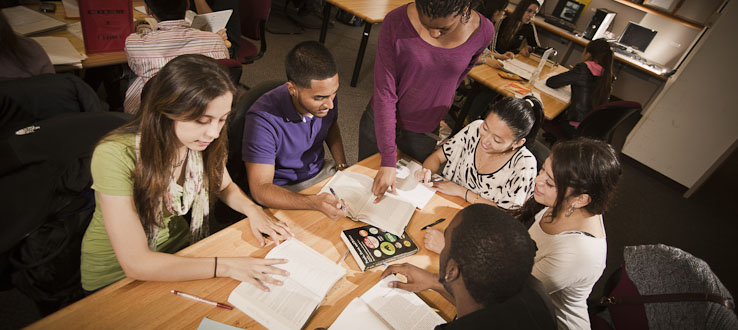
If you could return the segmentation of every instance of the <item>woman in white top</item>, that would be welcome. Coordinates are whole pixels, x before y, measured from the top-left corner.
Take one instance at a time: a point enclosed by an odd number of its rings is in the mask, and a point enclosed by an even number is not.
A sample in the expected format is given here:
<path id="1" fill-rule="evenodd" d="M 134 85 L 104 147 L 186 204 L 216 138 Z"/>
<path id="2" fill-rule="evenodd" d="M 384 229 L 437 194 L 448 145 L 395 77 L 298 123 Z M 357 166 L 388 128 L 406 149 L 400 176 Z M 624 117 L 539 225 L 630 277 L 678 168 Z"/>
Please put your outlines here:
<path id="1" fill-rule="evenodd" d="M 536 159 L 525 146 L 533 144 L 542 118 L 542 106 L 536 98 L 529 96 L 523 99 L 508 97 L 495 103 L 483 120 L 476 120 L 468 125 L 427 158 L 423 163 L 423 168 L 415 173 L 417 179 L 445 194 L 460 197 L 471 203 L 485 203 L 507 210 L 519 209 L 532 194 L 533 180 L 536 174 Z M 424 244 L 427 249 L 439 253 L 443 248 L 444 244 L 442 231 L 430 228 L 426 232 Z M 443 181 L 431 183 L 431 175 L 439 170 L 443 164 Z"/>
<path id="2" fill-rule="evenodd" d="M 533 223 L 528 231 L 538 247 L 532 273 L 541 282 L 552 299 L 559 329 L 590 329 L 586 300 L 605 267 L 607 244 L 602 215 L 613 195 L 621 170 L 615 151 L 605 142 L 581 138 L 556 144 L 535 180 L 534 196 L 518 212 L 518 218 L 525 223 Z"/>

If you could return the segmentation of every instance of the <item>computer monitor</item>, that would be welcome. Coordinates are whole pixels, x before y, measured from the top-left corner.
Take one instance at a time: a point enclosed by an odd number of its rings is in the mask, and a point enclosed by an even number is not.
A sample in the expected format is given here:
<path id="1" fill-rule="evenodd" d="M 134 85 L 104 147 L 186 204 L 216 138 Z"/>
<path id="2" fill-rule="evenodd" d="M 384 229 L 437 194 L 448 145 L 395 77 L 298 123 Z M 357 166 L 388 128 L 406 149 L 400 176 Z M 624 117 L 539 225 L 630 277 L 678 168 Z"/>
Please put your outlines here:
<path id="1" fill-rule="evenodd" d="M 649 45 L 658 31 L 653 30 L 632 22 L 629 22 L 624 31 L 621 35 L 618 41 L 619 44 L 630 47 L 639 51 L 644 52 Z"/>
<path id="2" fill-rule="evenodd" d="M 560 18 L 570 23 L 574 24 L 579 17 L 585 6 L 585 5 L 576 1 L 568 0 L 560 0 L 557 4 L 552 14 L 555 17 Z"/>

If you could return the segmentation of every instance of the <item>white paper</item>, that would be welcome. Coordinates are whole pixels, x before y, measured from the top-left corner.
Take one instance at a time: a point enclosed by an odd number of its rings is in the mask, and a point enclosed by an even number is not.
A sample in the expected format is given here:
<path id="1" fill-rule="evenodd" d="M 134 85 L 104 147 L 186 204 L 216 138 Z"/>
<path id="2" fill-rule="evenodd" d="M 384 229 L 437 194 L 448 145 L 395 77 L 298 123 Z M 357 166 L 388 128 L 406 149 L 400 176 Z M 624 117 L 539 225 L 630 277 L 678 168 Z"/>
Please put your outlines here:
<path id="1" fill-rule="evenodd" d="M 220 11 L 203 14 L 199 14 L 191 18 L 191 27 L 200 30 L 212 32 L 216 32 L 220 30 L 225 28 L 233 10 L 232 9 Z M 186 19 L 187 20 L 187 16 L 191 16 L 191 14 L 187 14 Z"/>
<path id="2" fill-rule="evenodd" d="M 559 88 L 555 89 L 547 86 L 546 83 L 547 78 L 536 81 L 534 86 L 542 92 L 547 94 L 564 102 L 569 104 L 571 97 L 571 86 L 569 85 Z"/>
<path id="3" fill-rule="evenodd" d="M 56 65 L 75 64 L 79 64 L 85 57 L 78 52 L 67 38 L 61 37 L 34 37 L 32 39 L 39 43 L 46 52 L 50 59 L 52 64 Z"/>
<path id="4" fill-rule="evenodd" d="M 50 17 L 39 12 L 33 10 L 24 6 L 14 6 L 16 7 L 3 8 L 2 12 L 8 21 L 9 24 L 16 33 L 23 35 L 29 35 L 48 31 L 64 27 L 66 23 Z"/>
<path id="5" fill-rule="evenodd" d="M 524 79 L 529 80 L 532 74 L 535 69 L 535 67 L 524 62 L 518 59 L 510 59 L 501 61 L 503 64 L 503 70 L 504 70 L 517 75 Z"/>
<path id="6" fill-rule="evenodd" d="M 67 25 L 67 29 L 70 33 L 76 37 L 81 40 L 85 40 L 84 39 L 82 31 L 81 22 L 77 22 L 75 23 L 69 24 Z"/>
<path id="7" fill-rule="evenodd" d="M 210 319 L 206 317 L 204 317 L 198 327 L 197 330 L 242 330 L 242 328 L 240 328 L 229 325 L 219 322 Z"/>
<path id="8" fill-rule="evenodd" d="M 396 187 L 398 191 L 398 195 L 412 204 L 419 209 L 423 209 L 431 199 L 435 193 L 435 190 L 419 183 L 415 178 L 415 172 L 423 168 L 422 165 L 410 160 L 400 159 L 397 163 Z"/>
<path id="9" fill-rule="evenodd" d="M 398 280 L 393 274 L 381 280 L 359 298 L 364 304 L 352 302 L 341 314 L 334 324 L 329 328 L 335 330 L 350 330 L 357 329 L 357 325 L 361 325 L 362 329 L 386 329 L 389 324 L 389 329 L 404 330 L 433 330 L 438 324 L 443 324 L 447 322 L 435 312 L 421 299 L 415 293 L 389 287 L 387 283 Z M 364 327 L 364 324 L 372 324 L 372 327 Z"/>
<path id="10" fill-rule="evenodd" d="M 80 16 L 78 5 L 78 1 L 76 0 L 62 0 L 62 2 L 65 12 L 65 16 L 68 18 L 79 18 Z"/>
<path id="11" fill-rule="evenodd" d="M 393 330 L 393 328 L 389 325 L 380 317 L 360 298 L 354 298 L 346 308 L 341 313 L 328 330 L 357 330 L 360 324 L 361 329 L 384 330 Z"/>
<path id="12" fill-rule="evenodd" d="M 144 6 L 135 6 L 134 8 L 135 10 L 147 15 L 149 14 L 146 11 L 146 7 Z"/>

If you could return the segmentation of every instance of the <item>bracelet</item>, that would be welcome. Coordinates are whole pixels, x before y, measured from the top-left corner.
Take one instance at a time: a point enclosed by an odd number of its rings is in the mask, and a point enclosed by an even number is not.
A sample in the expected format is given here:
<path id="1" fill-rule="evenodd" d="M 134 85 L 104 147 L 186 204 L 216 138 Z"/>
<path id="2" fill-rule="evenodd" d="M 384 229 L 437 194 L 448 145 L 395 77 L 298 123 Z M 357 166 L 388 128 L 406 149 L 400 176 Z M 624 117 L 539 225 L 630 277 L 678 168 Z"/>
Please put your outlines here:
<path id="1" fill-rule="evenodd" d="M 465 202 L 468 202 L 467 197 L 469 190 L 470 189 L 466 189 L 465 195 L 464 196 Z"/>
<path id="2" fill-rule="evenodd" d="M 217 269 L 218 261 L 217 263 L 218 259 L 217 257 L 218 256 L 214 257 L 214 269 L 213 278 L 216 278 L 217 276 Z"/>
<path id="3" fill-rule="evenodd" d="M 347 168 L 349 166 L 345 163 L 340 163 L 342 164 L 337 164 L 336 166 L 336 170 L 341 171 Z"/>

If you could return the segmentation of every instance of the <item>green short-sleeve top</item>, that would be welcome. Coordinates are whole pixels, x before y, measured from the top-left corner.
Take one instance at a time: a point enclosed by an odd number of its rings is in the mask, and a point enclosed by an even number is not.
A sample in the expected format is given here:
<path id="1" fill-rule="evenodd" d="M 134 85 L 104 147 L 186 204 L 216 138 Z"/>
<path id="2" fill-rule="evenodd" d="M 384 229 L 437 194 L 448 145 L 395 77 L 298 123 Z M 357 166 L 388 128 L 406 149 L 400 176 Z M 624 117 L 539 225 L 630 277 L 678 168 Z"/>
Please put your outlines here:
<path id="1" fill-rule="evenodd" d="M 99 194 L 118 196 L 133 196 L 132 174 L 137 160 L 134 134 L 123 134 L 108 138 L 97 146 L 94 151 L 91 162 L 91 170 L 93 181 L 92 187 L 95 191 L 96 210 L 83 238 L 81 249 L 81 277 L 82 287 L 88 291 L 96 290 L 124 278 L 125 274 L 118 262 L 105 228 L 99 202 Z M 174 253 L 187 245 L 190 237 L 189 226 L 183 217 L 172 215 L 163 208 L 163 226 L 159 229 L 156 243 L 158 252 Z"/>

